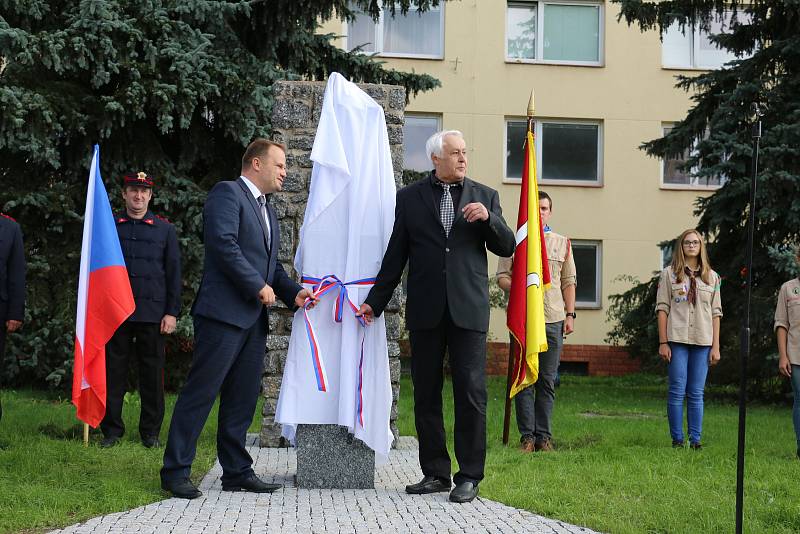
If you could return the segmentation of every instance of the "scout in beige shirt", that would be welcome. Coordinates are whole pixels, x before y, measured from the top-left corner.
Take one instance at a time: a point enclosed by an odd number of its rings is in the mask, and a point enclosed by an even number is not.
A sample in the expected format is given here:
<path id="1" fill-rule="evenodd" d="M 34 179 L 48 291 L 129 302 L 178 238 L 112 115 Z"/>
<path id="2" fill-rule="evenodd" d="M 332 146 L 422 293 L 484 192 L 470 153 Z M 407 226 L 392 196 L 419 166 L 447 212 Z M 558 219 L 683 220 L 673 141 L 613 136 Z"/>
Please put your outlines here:
<path id="1" fill-rule="evenodd" d="M 527 452 L 541 451 L 545 452 L 553 450 L 551 439 L 551 421 L 555 395 L 555 384 L 564 336 L 573 332 L 575 316 L 576 273 L 574 260 L 569 239 L 550 230 L 548 224 L 552 211 L 552 200 L 547 193 L 539 190 L 540 219 L 544 229 L 545 243 L 552 285 L 544 294 L 544 306 L 548 351 L 539 354 L 539 375 L 536 383 L 518 393 L 515 398 L 517 424 L 521 435 L 521 448 Z M 501 258 L 498 265 L 497 278 L 498 285 L 505 291 L 509 291 L 511 284 L 512 262 L 511 258 Z"/>
<path id="2" fill-rule="evenodd" d="M 795 278 L 783 284 L 778 295 L 774 324 L 779 350 L 779 370 L 781 374 L 790 378 L 794 394 L 793 413 L 793 424 L 796 436 L 797 448 L 797 456 L 800 460 L 800 278 Z M 796 260 L 800 267 L 800 246 L 796 253 Z"/>
<path id="3" fill-rule="evenodd" d="M 779 356 L 780 354 L 779 367 L 784 376 L 791 376 L 791 366 L 800 366 L 800 278 L 795 278 L 782 285 L 778 297 L 774 320 L 774 327 L 778 340 Z M 800 256 L 797 261 L 800 262 Z"/>
<path id="4" fill-rule="evenodd" d="M 722 313 L 719 275 L 711 269 L 704 242 L 696 230 L 690 229 L 683 232 L 675 242 L 672 263 L 661 272 L 656 299 L 655 311 L 657 316 L 659 339 L 658 353 L 668 364 L 668 390 L 667 413 L 673 448 L 684 447 L 683 416 L 683 406 L 686 401 L 687 425 L 691 449 L 700 449 L 704 406 L 704 387 L 709 366 L 717 363 L 720 359 L 719 344 L 719 332 Z"/>

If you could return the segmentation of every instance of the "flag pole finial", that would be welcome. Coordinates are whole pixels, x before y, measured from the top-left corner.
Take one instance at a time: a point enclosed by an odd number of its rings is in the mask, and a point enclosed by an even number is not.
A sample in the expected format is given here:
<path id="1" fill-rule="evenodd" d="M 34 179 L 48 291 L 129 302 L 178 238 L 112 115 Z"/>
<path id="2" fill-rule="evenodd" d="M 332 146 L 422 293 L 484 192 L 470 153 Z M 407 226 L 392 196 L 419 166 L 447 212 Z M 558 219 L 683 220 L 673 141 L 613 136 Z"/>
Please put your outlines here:
<path id="1" fill-rule="evenodd" d="M 530 117 L 529 118 L 534 116 L 535 109 L 534 98 L 534 90 L 532 89 L 531 91 L 529 100 L 527 108 L 527 117 Z"/>

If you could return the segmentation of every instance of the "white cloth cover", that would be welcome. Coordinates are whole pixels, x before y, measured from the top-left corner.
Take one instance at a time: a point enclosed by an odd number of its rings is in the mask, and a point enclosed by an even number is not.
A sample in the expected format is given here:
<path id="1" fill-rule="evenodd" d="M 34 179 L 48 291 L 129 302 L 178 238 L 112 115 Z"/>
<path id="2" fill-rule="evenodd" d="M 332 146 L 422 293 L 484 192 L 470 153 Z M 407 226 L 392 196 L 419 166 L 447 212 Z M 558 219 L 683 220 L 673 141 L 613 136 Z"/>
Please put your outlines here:
<path id="1" fill-rule="evenodd" d="M 319 124 L 311 156 L 313 164 L 310 192 L 294 266 L 301 276 L 319 278 L 333 274 L 343 282 L 376 277 L 394 224 L 395 186 L 391 156 L 383 109 L 363 91 L 336 72 L 328 80 Z M 297 424 L 337 424 L 345 427 L 376 452 L 376 462 L 386 462 L 393 437 L 389 423 L 392 400 L 385 322 L 383 315 L 365 328 L 357 321 L 350 306 L 345 302 L 341 324 L 333 321 L 337 289 L 321 297 L 316 307 L 308 312 L 324 364 L 327 386 L 327 392 L 319 392 L 303 310 L 296 312 L 274 421 L 283 425 L 281 434 L 293 443 Z M 347 286 L 349 298 L 356 307 L 362 304 L 372 286 Z M 359 366 L 363 336 L 363 428 L 359 419 Z"/>

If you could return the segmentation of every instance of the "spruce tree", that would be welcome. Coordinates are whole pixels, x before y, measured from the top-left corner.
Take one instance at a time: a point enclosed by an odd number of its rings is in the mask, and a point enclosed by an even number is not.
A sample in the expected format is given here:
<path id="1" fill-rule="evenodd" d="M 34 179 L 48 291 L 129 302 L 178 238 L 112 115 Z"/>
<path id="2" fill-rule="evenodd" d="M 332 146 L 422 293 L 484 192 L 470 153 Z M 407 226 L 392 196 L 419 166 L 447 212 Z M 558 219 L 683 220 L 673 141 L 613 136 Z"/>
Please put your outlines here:
<path id="1" fill-rule="evenodd" d="M 403 84 L 411 95 L 440 85 L 433 77 L 387 69 L 371 57 L 341 50 L 332 44 L 333 35 L 318 35 L 318 22 L 332 18 L 351 19 L 356 8 L 377 17 L 382 6 L 405 14 L 413 4 L 408 0 L 250 0 L 0 0 L 0 208 L 22 223 L 28 262 L 28 310 L 24 328 L 10 343 L 5 365 L 0 365 L 0 376 L 15 383 L 62 383 L 71 369 L 78 266 L 88 170 L 93 144 L 101 146 L 101 173 L 116 207 L 121 207 L 119 179 L 126 172 L 145 171 L 157 179 L 152 210 L 169 218 L 178 228 L 184 267 L 184 307 L 178 337 L 187 349 L 190 322 L 186 316 L 198 284 L 202 262 L 201 215 L 206 191 L 218 180 L 236 177 L 244 147 L 255 136 L 269 136 L 273 81 L 284 79 L 323 79 L 334 70 L 356 82 Z M 415 1 L 413 9 L 425 10 L 439 0 Z"/>
<path id="2" fill-rule="evenodd" d="M 644 31 L 655 29 L 662 33 L 675 22 L 689 31 L 696 26 L 708 32 L 710 21 L 732 12 L 731 22 L 721 34 L 711 36 L 711 41 L 741 57 L 719 69 L 693 76 L 679 76 L 676 87 L 692 93 L 693 106 L 667 136 L 646 142 L 641 147 L 650 155 L 663 158 L 693 151 L 684 168 L 702 179 L 723 176 L 726 183 L 709 197 L 697 199 L 695 213 L 699 218 L 698 229 L 710 239 L 710 263 L 723 276 L 722 370 L 709 376 L 717 380 L 734 381 L 738 371 L 739 334 L 743 312 L 746 235 L 751 172 L 753 103 L 759 103 L 765 111 L 759 161 L 753 275 L 751 377 L 750 386 L 755 394 L 768 394 L 788 387 L 777 376 L 777 352 L 772 329 L 776 295 L 781 283 L 798 274 L 791 253 L 800 242 L 800 45 L 800 2 L 750 0 L 746 2 L 730 0 L 644 2 L 637 0 L 613 0 L 621 5 L 620 18 Z M 608 340 L 633 346 L 635 353 L 655 356 L 657 343 L 654 313 L 655 279 L 616 297 L 608 315 L 617 322 Z"/>

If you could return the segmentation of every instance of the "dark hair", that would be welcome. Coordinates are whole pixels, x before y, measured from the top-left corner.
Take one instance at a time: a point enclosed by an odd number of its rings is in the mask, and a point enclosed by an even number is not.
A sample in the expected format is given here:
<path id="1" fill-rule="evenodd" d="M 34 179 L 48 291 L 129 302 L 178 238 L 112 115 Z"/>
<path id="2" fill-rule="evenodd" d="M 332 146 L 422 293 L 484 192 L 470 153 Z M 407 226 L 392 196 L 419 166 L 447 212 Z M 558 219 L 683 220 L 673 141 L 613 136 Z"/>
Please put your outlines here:
<path id="1" fill-rule="evenodd" d="M 552 211 L 553 203 L 551 197 L 545 192 L 541 190 L 538 191 L 539 200 L 546 199 L 549 201 L 549 207 Z"/>
<path id="2" fill-rule="evenodd" d="M 267 154 L 270 148 L 274 146 L 280 148 L 285 154 L 286 150 L 286 146 L 284 144 L 261 138 L 255 138 L 247 147 L 242 159 L 242 168 L 250 167 L 253 159 L 263 157 Z"/>

